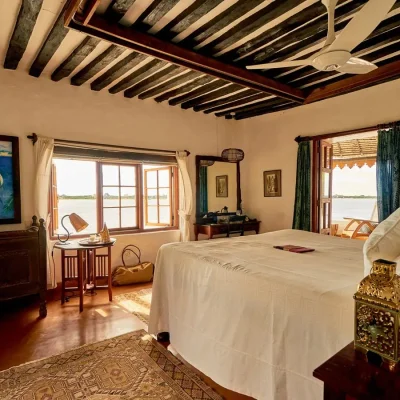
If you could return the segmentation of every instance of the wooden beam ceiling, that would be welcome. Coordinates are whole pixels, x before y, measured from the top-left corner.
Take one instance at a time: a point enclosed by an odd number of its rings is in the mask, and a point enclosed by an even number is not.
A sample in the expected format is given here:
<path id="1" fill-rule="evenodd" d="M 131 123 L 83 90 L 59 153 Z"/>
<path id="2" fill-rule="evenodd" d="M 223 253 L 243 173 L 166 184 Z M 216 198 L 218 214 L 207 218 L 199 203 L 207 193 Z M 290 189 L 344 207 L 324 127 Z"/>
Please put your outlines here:
<path id="1" fill-rule="evenodd" d="M 123 92 L 126 98 L 153 99 L 157 102 L 168 101 L 169 105 L 179 105 L 183 108 L 231 119 L 242 119 L 285 110 L 302 104 L 321 100 L 398 78 L 400 35 L 399 0 L 386 19 L 381 22 L 371 35 L 354 49 L 353 55 L 378 64 L 378 70 L 363 76 L 353 76 L 335 72 L 321 72 L 309 66 L 261 71 L 247 71 L 245 65 L 305 57 L 321 48 L 326 38 L 327 24 L 326 9 L 319 0 L 276 0 L 271 3 L 260 0 L 251 0 L 231 2 L 227 0 L 192 0 L 186 5 L 180 0 L 68 0 L 54 19 L 33 58 L 29 73 L 38 78 L 45 70 L 55 82 L 69 77 L 72 85 L 86 85 L 96 91 L 107 89 L 112 94 Z M 30 39 L 43 11 L 42 1 L 22 0 L 5 56 L 4 67 L 15 70 L 25 53 L 29 53 Z M 338 0 L 335 16 L 335 29 L 338 34 L 368 0 Z M 68 31 L 62 24 L 80 31 L 79 36 L 74 33 L 75 46 L 71 46 L 72 35 L 65 41 Z M 105 41 L 112 43 L 105 47 Z"/>
<path id="2" fill-rule="evenodd" d="M 94 14 L 88 26 L 84 26 L 72 19 L 69 26 L 74 29 L 82 31 L 109 41 L 113 41 L 126 47 L 139 52 L 162 59 L 166 61 L 220 78 L 229 80 L 234 83 L 242 84 L 249 87 L 295 101 L 302 103 L 306 97 L 301 90 L 290 87 L 256 73 L 229 64 L 225 64 L 214 58 L 207 57 L 193 51 L 178 46 L 170 42 L 165 42 L 154 36 L 137 31 L 133 29 L 110 23 L 106 20 Z"/>

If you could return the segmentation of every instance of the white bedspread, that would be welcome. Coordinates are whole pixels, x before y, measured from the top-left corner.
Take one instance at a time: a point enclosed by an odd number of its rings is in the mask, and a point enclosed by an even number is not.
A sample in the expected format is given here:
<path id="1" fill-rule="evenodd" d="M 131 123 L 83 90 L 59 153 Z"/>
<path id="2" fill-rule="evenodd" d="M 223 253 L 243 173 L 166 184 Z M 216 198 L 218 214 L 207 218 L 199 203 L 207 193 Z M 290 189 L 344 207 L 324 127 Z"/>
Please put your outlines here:
<path id="1" fill-rule="evenodd" d="M 283 399 L 304 400 L 322 400 L 322 384 L 312 377 L 313 370 L 353 339 L 353 295 L 363 275 L 362 241 L 337 238 L 295 230 L 284 230 L 265 234 L 226 239 L 163 245 L 159 252 L 156 267 L 149 327 L 149 333 L 170 332 L 171 345 L 187 361 L 222 386 L 258 399 L 279 400 Z M 275 249 L 271 246 L 286 244 L 300 245 L 315 248 L 313 253 L 297 254 Z"/>

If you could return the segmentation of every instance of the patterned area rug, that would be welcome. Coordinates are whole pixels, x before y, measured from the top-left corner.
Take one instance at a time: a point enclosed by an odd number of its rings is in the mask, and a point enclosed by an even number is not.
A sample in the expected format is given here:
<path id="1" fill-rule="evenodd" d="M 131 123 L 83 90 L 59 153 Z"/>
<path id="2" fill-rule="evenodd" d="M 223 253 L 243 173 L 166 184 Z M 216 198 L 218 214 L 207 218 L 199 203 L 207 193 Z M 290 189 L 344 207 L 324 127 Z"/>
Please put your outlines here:
<path id="1" fill-rule="evenodd" d="M 104 341 L 81 347 L 59 355 L 6 370 L 0 373 L 0 399 L 5 400 L 73 400 L 82 399 L 99 400 L 158 399 L 162 400 L 189 399 L 222 399 L 197 376 L 195 372 L 172 355 L 163 347 L 152 339 L 145 331 L 142 330 Z"/>
<path id="2" fill-rule="evenodd" d="M 148 325 L 150 310 L 151 301 L 152 295 L 152 289 L 151 288 L 147 289 L 143 289 L 139 291 L 131 292 L 115 296 L 115 301 L 122 307 L 136 316 L 142 321 Z"/>

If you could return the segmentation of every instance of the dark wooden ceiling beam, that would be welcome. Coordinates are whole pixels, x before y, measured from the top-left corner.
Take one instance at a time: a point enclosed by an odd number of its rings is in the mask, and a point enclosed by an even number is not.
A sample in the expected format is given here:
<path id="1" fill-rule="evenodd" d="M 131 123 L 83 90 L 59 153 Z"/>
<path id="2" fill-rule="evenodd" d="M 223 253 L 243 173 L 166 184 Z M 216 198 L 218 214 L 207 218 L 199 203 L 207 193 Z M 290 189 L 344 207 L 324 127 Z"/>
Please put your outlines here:
<path id="1" fill-rule="evenodd" d="M 176 96 L 181 95 L 199 87 L 207 84 L 216 79 L 210 76 L 206 75 L 199 78 L 198 78 L 193 81 L 188 83 L 185 85 L 162 94 L 154 99 L 156 102 L 160 102 L 165 101 L 171 98 Z"/>
<path id="2" fill-rule="evenodd" d="M 77 66 L 96 48 L 100 41 L 100 39 L 88 36 L 86 36 L 79 46 L 59 65 L 51 75 L 51 79 L 54 81 L 58 81 L 70 75 Z"/>
<path id="3" fill-rule="evenodd" d="M 289 109 L 299 106 L 298 104 L 291 103 L 287 103 L 289 104 L 278 105 L 274 107 L 268 107 L 264 109 L 260 109 L 252 111 L 240 113 L 238 113 L 233 116 L 229 117 L 230 116 L 225 116 L 226 119 L 230 119 L 241 120 L 258 116 L 264 115 Z"/>
<path id="4" fill-rule="evenodd" d="M 113 0 L 112 2 L 105 13 L 107 18 L 111 21 L 113 21 L 117 22 L 127 13 L 130 8 L 131 7 L 132 7 L 136 0 Z"/>
<path id="5" fill-rule="evenodd" d="M 194 99 L 182 103 L 181 106 L 184 109 L 188 109 L 208 102 L 238 91 L 244 89 L 244 87 L 240 85 L 236 84 L 231 84 L 226 86 L 207 94 L 197 97 Z"/>
<path id="6" fill-rule="evenodd" d="M 147 8 L 140 16 L 137 20 L 133 25 L 138 30 L 146 31 L 152 27 L 168 12 L 180 1 L 178 0 L 153 0 L 151 4 Z"/>
<path id="7" fill-rule="evenodd" d="M 354 91 L 360 90 L 370 86 L 386 82 L 386 81 L 396 79 L 400 77 L 400 61 L 397 61 L 381 66 L 377 69 L 365 75 L 357 75 L 341 80 L 338 82 L 315 89 L 310 93 L 306 100 L 306 104 L 345 94 Z"/>
<path id="8" fill-rule="evenodd" d="M 145 99 L 156 96 L 163 92 L 176 86 L 194 79 L 199 77 L 200 73 L 196 71 L 189 71 L 182 75 L 177 76 L 159 85 L 144 92 L 139 95 L 139 99 Z"/>
<path id="9" fill-rule="evenodd" d="M 266 92 L 280 97 L 299 102 L 303 102 L 304 98 L 304 93 L 300 90 L 292 88 L 253 72 L 237 67 L 233 65 L 225 64 L 213 58 L 204 56 L 195 52 L 180 47 L 172 43 L 163 41 L 156 37 L 123 27 L 116 24 L 112 24 L 95 14 L 91 19 L 89 26 L 84 26 L 71 19 L 70 27 L 77 29 L 117 44 L 123 45 L 134 50 L 204 73 L 258 90 Z"/>
<path id="10" fill-rule="evenodd" d="M 149 89 L 168 80 L 172 78 L 178 74 L 183 72 L 185 68 L 174 65 L 169 65 L 169 66 L 145 79 L 130 88 L 123 93 L 126 98 L 132 98 Z"/>
<path id="11" fill-rule="evenodd" d="M 24 54 L 35 25 L 44 0 L 23 0 L 18 14 L 15 26 L 9 44 L 4 63 L 4 68 L 15 70 Z"/>
<path id="12" fill-rule="evenodd" d="M 35 77 L 39 77 L 50 60 L 61 44 L 68 32 L 68 29 L 64 27 L 64 14 L 68 5 L 68 1 L 64 6 L 62 10 L 56 20 L 52 28 L 43 43 L 33 63 L 30 68 L 29 74 Z"/>
<path id="13" fill-rule="evenodd" d="M 125 90 L 151 75 L 156 72 L 161 68 L 166 66 L 167 64 L 166 62 L 161 60 L 154 59 L 139 68 L 120 81 L 109 89 L 109 93 L 115 94 L 121 91 Z"/>
<path id="14" fill-rule="evenodd" d="M 288 104 L 288 101 L 284 99 L 280 99 L 275 97 L 271 99 L 266 99 L 265 101 L 261 101 L 253 104 L 247 105 L 243 107 L 239 107 L 222 111 L 215 114 L 218 117 L 227 116 L 225 115 L 240 113 L 253 111 L 266 108 L 269 107 L 273 108 L 272 107 L 284 104 Z"/>
<path id="15" fill-rule="evenodd" d="M 197 0 L 179 14 L 157 33 L 157 36 L 165 40 L 171 40 L 175 36 L 182 32 L 217 6 L 224 1 L 222 0 Z"/>
<path id="16" fill-rule="evenodd" d="M 200 96 L 204 94 L 220 88 L 224 86 L 229 85 L 229 82 L 222 80 L 216 80 L 201 86 L 200 87 L 189 92 L 181 95 L 177 97 L 175 97 L 168 102 L 170 106 L 171 105 L 174 106 L 179 104 L 190 100 Z"/>
<path id="17" fill-rule="evenodd" d="M 217 32 L 221 30 L 256 7 L 261 4 L 264 0 L 248 0 L 244 1 L 239 1 L 231 6 L 208 22 L 198 28 L 181 41 L 179 44 L 187 48 L 193 48 L 196 44 L 206 40 Z"/>
<path id="18" fill-rule="evenodd" d="M 228 104 L 225 104 L 207 109 L 203 112 L 207 114 L 216 112 L 229 108 L 234 108 L 243 105 L 245 105 L 254 101 L 265 99 L 271 96 L 265 93 L 257 93 L 255 94 L 240 100 L 234 101 Z"/>
<path id="19" fill-rule="evenodd" d="M 117 63 L 96 79 L 91 83 L 91 89 L 96 91 L 100 91 L 109 85 L 115 80 L 119 78 L 131 69 L 147 58 L 145 55 L 135 52 L 133 52 Z"/>
<path id="20" fill-rule="evenodd" d="M 255 90 L 251 89 L 247 89 L 243 91 L 235 94 L 231 96 L 225 97 L 221 99 L 208 102 L 204 103 L 203 104 L 194 106 L 193 109 L 197 112 L 206 110 L 211 108 L 216 107 L 223 105 L 228 104 L 237 100 L 240 100 L 244 98 L 248 97 L 257 93 Z"/>
<path id="21" fill-rule="evenodd" d="M 77 86 L 81 85 L 92 78 L 98 73 L 104 69 L 112 62 L 122 54 L 125 50 L 124 48 L 112 44 L 102 53 L 78 72 L 71 78 L 71 84 Z"/>
<path id="22" fill-rule="evenodd" d="M 294 8 L 304 2 L 306 0 L 276 0 L 257 12 L 251 15 L 239 23 L 217 38 L 201 48 L 201 52 L 204 54 L 211 54 L 228 47 L 248 35 Z"/>

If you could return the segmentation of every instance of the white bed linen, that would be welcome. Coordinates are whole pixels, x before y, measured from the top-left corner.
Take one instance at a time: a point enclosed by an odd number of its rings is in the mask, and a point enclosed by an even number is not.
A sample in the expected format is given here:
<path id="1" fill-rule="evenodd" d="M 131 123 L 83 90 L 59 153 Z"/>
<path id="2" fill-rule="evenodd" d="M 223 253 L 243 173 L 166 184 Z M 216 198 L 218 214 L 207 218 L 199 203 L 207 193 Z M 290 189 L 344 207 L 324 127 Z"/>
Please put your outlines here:
<path id="1" fill-rule="evenodd" d="M 279 400 L 322 400 L 322 384 L 312 377 L 313 370 L 353 339 L 353 295 L 363 275 L 363 241 L 342 239 L 296 230 L 284 230 L 258 235 L 217 240 L 170 244 L 162 246 L 157 257 L 149 326 L 149 333 L 170 332 L 171 345 L 187 361 L 222 386 L 232 390 L 258 399 Z M 316 248 L 315 253 L 297 254 L 274 249 L 274 245 L 292 244 Z"/>

